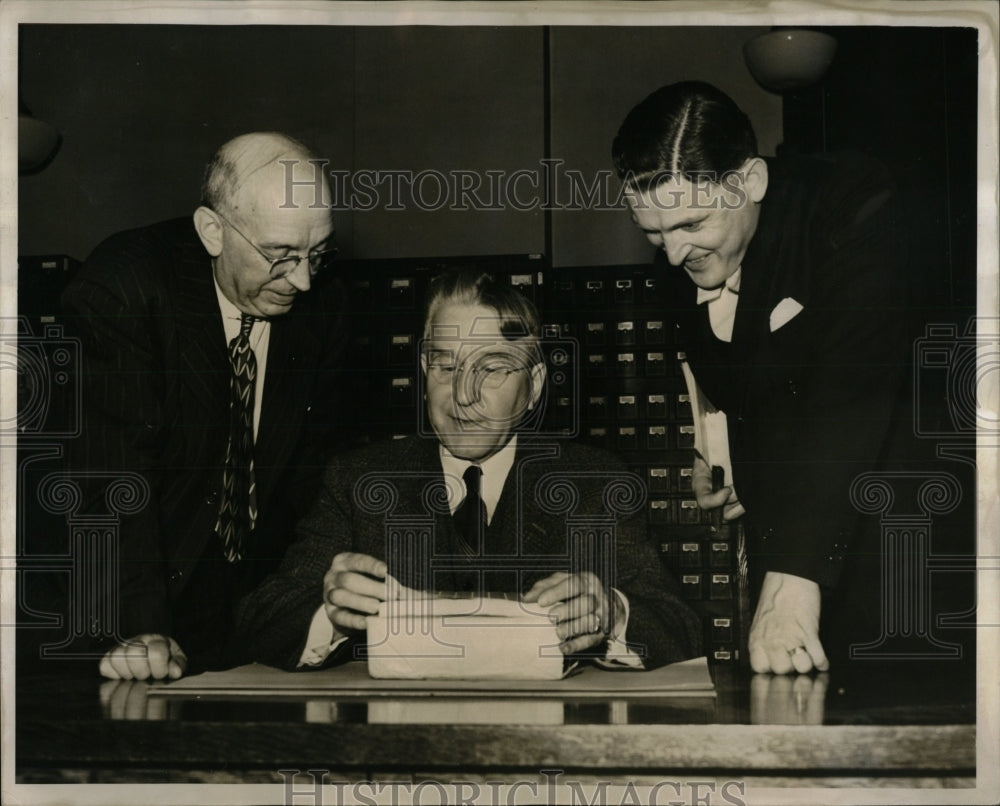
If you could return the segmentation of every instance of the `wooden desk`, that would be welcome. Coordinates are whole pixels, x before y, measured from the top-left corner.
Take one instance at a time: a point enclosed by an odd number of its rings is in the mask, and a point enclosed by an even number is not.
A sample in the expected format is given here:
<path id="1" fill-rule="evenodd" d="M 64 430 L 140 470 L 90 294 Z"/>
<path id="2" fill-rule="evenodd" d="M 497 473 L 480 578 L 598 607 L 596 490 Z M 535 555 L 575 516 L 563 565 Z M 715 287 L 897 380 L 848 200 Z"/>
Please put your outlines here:
<path id="1" fill-rule="evenodd" d="M 17 782 L 286 782 L 287 770 L 326 770 L 326 781 L 463 781 L 478 780 L 591 781 L 647 783 L 699 781 L 738 782 L 742 786 L 829 786 L 970 787 L 976 783 L 975 697 L 969 678 L 943 663 L 915 675 L 913 664 L 892 669 L 854 669 L 813 678 L 754 676 L 730 666 L 714 668 L 717 697 L 534 700 L 532 704 L 543 718 L 555 715 L 560 724 L 501 724 L 483 708 L 483 724 L 378 724 L 387 712 L 363 697 L 315 698 L 203 695 L 193 699 L 150 697 L 146 683 L 100 681 L 92 665 L 22 677 L 18 684 L 16 770 Z"/>

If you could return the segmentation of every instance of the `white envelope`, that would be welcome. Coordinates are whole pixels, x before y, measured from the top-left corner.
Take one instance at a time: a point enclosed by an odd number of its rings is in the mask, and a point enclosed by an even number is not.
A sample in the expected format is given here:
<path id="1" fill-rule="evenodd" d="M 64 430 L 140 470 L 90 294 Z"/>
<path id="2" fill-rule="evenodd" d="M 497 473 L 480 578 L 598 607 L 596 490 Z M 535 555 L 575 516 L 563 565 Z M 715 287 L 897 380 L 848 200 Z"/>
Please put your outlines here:
<path id="1" fill-rule="evenodd" d="M 770 332 L 775 332 L 786 324 L 803 310 L 803 305 L 791 297 L 786 297 L 780 301 L 776 307 L 771 312 L 769 321 Z"/>

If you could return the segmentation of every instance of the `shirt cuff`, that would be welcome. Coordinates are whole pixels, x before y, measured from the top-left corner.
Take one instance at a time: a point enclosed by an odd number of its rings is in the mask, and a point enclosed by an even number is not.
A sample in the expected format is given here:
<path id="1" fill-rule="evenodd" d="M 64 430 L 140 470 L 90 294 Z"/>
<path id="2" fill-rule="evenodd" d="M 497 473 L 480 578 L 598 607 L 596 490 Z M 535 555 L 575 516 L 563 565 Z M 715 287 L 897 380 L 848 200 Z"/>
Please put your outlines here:
<path id="1" fill-rule="evenodd" d="M 320 605 L 312 619 L 306 641 L 304 650 L 297 665 L 297 668 L 318 666 L 322 664 L 335 648 L 348 639 L 345 635 L 334 640 L 334 628 L 326 613 L 324 605 Z"/>
<path id="2" fill-rule="evenodd" d="M 615 624 L 614 632 L 609 636 L 607 650 L 604 658 L 596 661 L 599 665 L 607 668 L 624 667 L 636 669 L 645 669 L 642 658 L 629 648 L 625 640 L 629 616 L 629 604 L 626 596 L 616 589 L 612 588 L 614 594 L 622 604 L 624 611 L 624 617 L 620 622 Z"/>

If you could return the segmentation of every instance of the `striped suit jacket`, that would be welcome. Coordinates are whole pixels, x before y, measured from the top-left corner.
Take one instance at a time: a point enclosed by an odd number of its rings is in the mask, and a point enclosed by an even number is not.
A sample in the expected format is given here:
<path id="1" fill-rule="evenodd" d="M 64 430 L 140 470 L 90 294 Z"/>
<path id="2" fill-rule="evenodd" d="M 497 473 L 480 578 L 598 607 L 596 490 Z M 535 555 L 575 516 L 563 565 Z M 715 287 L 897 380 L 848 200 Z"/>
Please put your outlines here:
<path id="1" fill-rule="evenodd" d="M 67 330 L 82 340 L 81 396 L 83 433 L 69 449 L 72 467 L 86 483 L 88 474 L 136 471 L 148 482 L 152 501 L 140 511 L 120 517 L 120 636 L 146 632 L 177 633 L 176 604 L 183 597 L 197 594 L 186 586 L 214 534 L 228 434 L 230 370 L 225 336 L 208 257 L 188 217 L 114 235 L 98 246 L 62 297 Z M 338 417 L 335 389 L 344 383 L 338 372 L 345 342 L 340 295 L 335 283 L 299 296 L 289 314 L 273 318 L 255 454 L 259 518 L 245 560 L 250 578 L 260 579 L 278 563 L 288 534 L 287 527 L 310 502 L 336 436 Z M 100 510 L 102 485 L 94 481 L 87 506 Z"/>

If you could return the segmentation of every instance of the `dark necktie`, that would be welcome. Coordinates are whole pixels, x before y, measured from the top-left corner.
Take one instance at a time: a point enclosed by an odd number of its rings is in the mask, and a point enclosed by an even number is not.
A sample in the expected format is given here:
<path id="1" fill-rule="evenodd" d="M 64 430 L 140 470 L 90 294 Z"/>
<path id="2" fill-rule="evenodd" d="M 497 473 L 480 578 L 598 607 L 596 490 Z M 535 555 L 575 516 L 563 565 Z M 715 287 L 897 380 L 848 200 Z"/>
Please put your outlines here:
<path id="1" fill-rule="evenodd" d="M 217 529 L 223 542 L 226 559 L 230 562 L 237 562 L 242 558 L 247 539 L 255 524 L 257 512 L 253 460 L 253 419 L 255 395 L 256 359 L 248 340 L 255 318 L 243 313 L 239 334 L 229 343 L 229 354 L 232 373 L 230 381 L 230 431 L 223 477 L 223 491 Z"/>
<path id="2" fill-rule="evenodd" d="M 454 521 L 459 537 L 459 546 L 467 558 L 482 555 L 482 539 L 485 531 L 487 514 L 485 505 L 480 495 L 482 471 L 481 467 L 473 464 L 468 467 L 462 476 L 466 487 L 466 496 L 453 515 Z"/>

